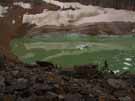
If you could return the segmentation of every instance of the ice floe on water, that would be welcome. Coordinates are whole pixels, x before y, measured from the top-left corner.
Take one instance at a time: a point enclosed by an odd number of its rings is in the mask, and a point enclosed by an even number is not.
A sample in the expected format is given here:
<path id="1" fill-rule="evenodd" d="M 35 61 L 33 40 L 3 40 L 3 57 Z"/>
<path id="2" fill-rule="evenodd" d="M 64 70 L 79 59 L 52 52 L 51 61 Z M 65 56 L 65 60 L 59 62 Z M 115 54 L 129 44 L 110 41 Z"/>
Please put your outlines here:
<path id="1" fill-rule="evenodd" d="M 114 70 L 113 73 L 116 74 L 120 72 L 120 70 Z"/>
<path id="2" fill-rule="evenodd" d="M 121 69 L 126 70 L 130 69 L 128 68 L 130 67 L 124 67 Z"/>
<path id="3" fill-rule="evenodd" d="M 125 58 L 126 61 L 132 61 L 132 58 Z"/>
<path id="4" fill-rule="evenodd" d="M 81 50 L 89 48 L 89 45 L 87 44 L 82 44 L 77 46 L 76 47 L 76 48 Z"/>
<path id="5" fill-rule="evenodd" d="M 133 65 L 127 62 L 122 63 L 128 66 L 132 66 Z"/>

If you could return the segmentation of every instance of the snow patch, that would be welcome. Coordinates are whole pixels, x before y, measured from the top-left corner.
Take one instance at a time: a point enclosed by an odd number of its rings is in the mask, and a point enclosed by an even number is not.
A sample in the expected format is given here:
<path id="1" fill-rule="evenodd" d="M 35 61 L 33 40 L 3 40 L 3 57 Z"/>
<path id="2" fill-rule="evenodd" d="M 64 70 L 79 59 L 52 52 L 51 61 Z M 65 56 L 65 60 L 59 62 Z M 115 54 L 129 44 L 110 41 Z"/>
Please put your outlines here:
<path id="1" fill-rule="evenodd" d="M 87 44 L 82 44 L 77 46 L 76 47 L 76 48 L 81 50 L 86 49 L 90 46 Z"/>
<path id="2" fill-rule="evenodd" d="M 31 4 L 30 3 L 18 2 L 14 2 L 13 5 L 23 7 L 21 8 L 27 9 L 31 9 Z"/>
<path id="3" fill-rule="evenodd" d="M 37 25 L 39 27 L 46 25 L 66 26 L 69 25 L 78 25 L 90 23 L 91 24 L 98 22 L 135 22 L 135 12 L 126 10 L 118 10 L 110 8 L 106 8 L 95 6 L 90 5 L 86 6 L 81 4 L 73 3 L 63 3 L 59 2 L 58 5 L 61 5 L 63 8 L 63 6 L 72 4 L 73 5 L 79 5 L 75 7 L 79 7 L 81 9 L 71 10 L 63 10 L 53 11 L 45 10 L 41 13 L 37 14 L 24 14 L 23 19 L 23 23 L 28 23 Z M 47 2 L 51 2 L 54 0 L 43 0 Z M 65 6 L 68 7 L 70 6 Z M 56 2 L 58 2 L 57 0 Z"/>
<path id="4" fill-rule="evenodd" d="M 4 17 L 4 15 L 2 14 L 7 13 L 7 11 L 8 7 L 4 7 L 0 5 L 0 17 Z"/>

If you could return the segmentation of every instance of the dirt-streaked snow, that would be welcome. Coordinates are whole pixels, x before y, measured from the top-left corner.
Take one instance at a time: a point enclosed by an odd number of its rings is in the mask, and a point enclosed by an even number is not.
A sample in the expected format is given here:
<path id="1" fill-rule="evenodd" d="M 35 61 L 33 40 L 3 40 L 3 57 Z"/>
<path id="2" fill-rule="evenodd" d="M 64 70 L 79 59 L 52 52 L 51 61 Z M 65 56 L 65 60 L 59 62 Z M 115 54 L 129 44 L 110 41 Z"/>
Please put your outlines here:
<path id="1" fill-rule="evenodd" d="M 0 5 L 0 17 L 1 17 L 5 16 L 2 14 L 7 13 L 7 11 L 8 7 L 4 7 Z"/>
<path id="2" fill-rule="evenodd" d="M 81 4 L 76 2 L 75 4 L 75 2 L 65 3 L 59 1 L 51 0 L 42 0 L 47 3 L 48 3 L 59 6 L 61 9 L 66 8 L 71 8 L 69 7 L 76 8 L 83 8 L 85 6 Z"/>
<path id="3" fill-rule="evenodd" d="M 54 4 L 57 2 L 57 5 L 65 6 L 70 7 L 71 4 L 72 5 L 76 5 L 77 9 L 78 8 L 80 9 L 72 10 L 62 10 L 54 11 L 44 10 L 42 13 L 33 15 L 25 14 L 23 17 L 23 23 L 26 23 L 35 24 L 39 27 L 46 25 L 54 25 L 58 26 L 65 25 L 63 26 L 72 25 L 79 25 L 87 23 L 104 22 L 135 22 L 135 12 L 131 11 L 123 10 L 118 10 L 110 8 L 104 8 L 96 6 L 92 6 L 92 5 L 87 6 L 77 3 L 63 3 L 61 2 L 55 1 Z M 52 2 L 54 0 L 49 0 L 48 2 Z M 47 0 L 43 0 L 45 1 L 47 2 Z M 67 6 L 68 4 L 69 6 Z"/>
<path id="4" fill-rule="evenodd" d="M 18 2 L 14 2 L 13 5 L 19 6 L 25 9 L 31 9 L 31 4 L 30 3 Z"/>

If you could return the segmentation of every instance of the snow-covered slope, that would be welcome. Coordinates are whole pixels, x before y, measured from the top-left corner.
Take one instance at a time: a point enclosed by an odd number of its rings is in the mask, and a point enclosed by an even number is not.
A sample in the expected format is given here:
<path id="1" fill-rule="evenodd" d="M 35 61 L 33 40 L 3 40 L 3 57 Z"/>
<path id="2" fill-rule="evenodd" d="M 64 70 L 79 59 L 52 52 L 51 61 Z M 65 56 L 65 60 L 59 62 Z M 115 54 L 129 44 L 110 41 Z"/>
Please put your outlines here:
<path id="1" fill-rule="evenodd" d="M 105 22 L 135 22 L 135 12 L 126 10 L 118 10 L 110 8 L 104 8 L 96 6 L 92 6 L 92 5 L 87 6 L 77 3 L 68 3 L 56 2 L 52 2 L 51 0 L 48 2 L 50 2 L 57 5 L 61 5 L 61 7 L 65 7 L 70 9 L 66 10 L 62 10 L 54 11 L 44 10 L 42 13 L 33 15 L 31 14 L 25 14 L 23 17 L 23 23 L 26 23 L 35 24 L 39 27 L 46 25 L 52 25 L 61 26 L 66 25 L 64 26 L 71 25 L 78 25 L 88 23 Z M 70 7 L 75 7 L 79 9 L 71 10 Z M 47 0 L 43 0 L 46 1 L 47 3 Z M 77 5 L 77 6 L 74 5 L 78 4 Z"/>

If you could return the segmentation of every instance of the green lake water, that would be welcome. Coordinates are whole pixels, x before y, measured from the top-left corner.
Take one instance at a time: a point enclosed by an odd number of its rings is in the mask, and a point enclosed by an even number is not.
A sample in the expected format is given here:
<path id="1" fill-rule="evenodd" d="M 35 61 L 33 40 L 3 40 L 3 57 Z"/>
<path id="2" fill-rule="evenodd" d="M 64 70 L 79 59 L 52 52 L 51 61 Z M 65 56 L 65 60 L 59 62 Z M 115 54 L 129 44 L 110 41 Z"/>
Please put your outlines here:
<path id="1" fill-rule="evenodd" d="M 27 36 L 13 40 L 11 44 L 11 49 L 14 54 L 19 57 L 19 59 L 26 63 L 30 63 L 31 64 L 35 62 L 36 60 L 40 60 L 52 62 L 55 64 L 57 64 L 62 67 L 67 66 L 65 67 L 70 66 L 83 64 L 87 64 L 91 63 L 98 64 L 100 69 L 104 66 L 104 62 L 107 61 L 108 64 L 110 69 L 116 72 L 127 71 L 134 72 L 135 70 L 135 36 L 131 35 L 125 36 L 92 36 L 76 34 L 72 33 L 73 34 L 58 34 L 54 35 L 51 34 L 36 36 L 31 37 Z"/>

